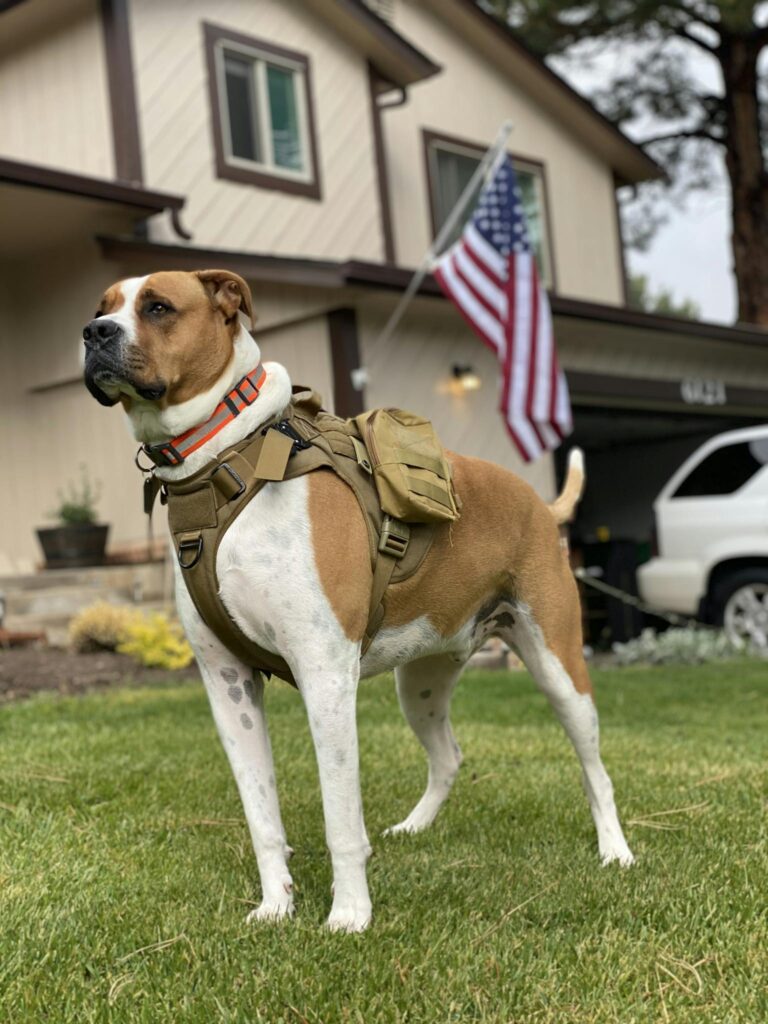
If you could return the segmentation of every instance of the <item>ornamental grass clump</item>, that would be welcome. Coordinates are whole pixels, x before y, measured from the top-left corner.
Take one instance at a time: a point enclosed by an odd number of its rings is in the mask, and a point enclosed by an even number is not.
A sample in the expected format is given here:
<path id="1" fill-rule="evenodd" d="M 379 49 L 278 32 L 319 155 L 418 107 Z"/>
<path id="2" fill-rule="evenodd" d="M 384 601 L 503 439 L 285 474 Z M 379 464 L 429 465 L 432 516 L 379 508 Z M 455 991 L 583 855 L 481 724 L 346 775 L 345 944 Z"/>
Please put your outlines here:
<path id="1" fill-rule="evenodd" d="M 130 655 L 143 666 L 171 670 L 186 668 L 192 661 L 194 656 L 191 648 L 185 638 L 179 624 L 160 612 L 135 617 L 128 627 L 125 637 L 117 648 L 118 652 Z"/>
<path id="2" fill-rule="evenodd" d="M 79 653 L 93 653 L 103 651 L 114 651 L 128 638 L 130 628 L 137 616 L 136 612 L 128 607 L 109 604 L 102 601 L 94 604 L 80 611 L 71 621 L 69 627 L 69 642 L 72 649 Z"/>
<path id="3" fill-rule="evenodd" d="M 700 664 L 730 659 L 748 654 L 743 645 L 733 642 L 723 630 L 692 628 L 672 628 L 660 633 L 651 628 L 643 630 L 640 636 L 625 643 L 615 643 L 612 650 L 619 666 L 641 665 Z"/>
<path id="4" fill-rule="evenodd" d="M 58 491 L 59 504 L 50 514 L 51 518 L 55 519 L 66 525 L 74 525 L 95 524 L 97 520 L 97 505 L 101 492 L 100 483 L 91 483 L 85 464 L 80 465 L 80 482 L 70 482 L 65 491 Z"/>

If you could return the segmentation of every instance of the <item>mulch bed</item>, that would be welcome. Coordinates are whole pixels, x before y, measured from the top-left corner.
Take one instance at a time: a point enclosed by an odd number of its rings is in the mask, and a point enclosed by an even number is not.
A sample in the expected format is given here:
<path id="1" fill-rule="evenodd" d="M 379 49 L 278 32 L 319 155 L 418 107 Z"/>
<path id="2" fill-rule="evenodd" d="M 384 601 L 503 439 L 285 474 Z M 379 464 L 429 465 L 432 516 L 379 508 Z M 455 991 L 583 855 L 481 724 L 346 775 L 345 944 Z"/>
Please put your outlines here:
<path id="1" fill-rule="evenodd" d="M 141 668 L 130 656 L 108 652 L 81 654 L 47 648 L 21 648 L 0 651 L 0 703 L 27 698 L 38 692 L 53 691 L 63 694 L 78 694 L 123 685 L 145 685 L 188 678 L 197 671 L 194 665 L 184 670 L 171 672 L 157 669 Z"/>

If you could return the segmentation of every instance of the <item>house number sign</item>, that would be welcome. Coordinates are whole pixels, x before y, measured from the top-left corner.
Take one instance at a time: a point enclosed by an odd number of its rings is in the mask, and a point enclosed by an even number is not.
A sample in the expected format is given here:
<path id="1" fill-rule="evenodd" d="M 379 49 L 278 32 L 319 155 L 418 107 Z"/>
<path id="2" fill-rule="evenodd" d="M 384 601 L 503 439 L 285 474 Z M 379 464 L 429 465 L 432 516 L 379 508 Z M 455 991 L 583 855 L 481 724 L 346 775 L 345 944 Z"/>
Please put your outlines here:
<path id="1" fill-rule="evenodd" d="M 686 378 L 681 381 L 681 397 L 686 404 L 712 406 L 727 404 L 727 394 L 724 382 L 714 379 L 692 378 Z"/>

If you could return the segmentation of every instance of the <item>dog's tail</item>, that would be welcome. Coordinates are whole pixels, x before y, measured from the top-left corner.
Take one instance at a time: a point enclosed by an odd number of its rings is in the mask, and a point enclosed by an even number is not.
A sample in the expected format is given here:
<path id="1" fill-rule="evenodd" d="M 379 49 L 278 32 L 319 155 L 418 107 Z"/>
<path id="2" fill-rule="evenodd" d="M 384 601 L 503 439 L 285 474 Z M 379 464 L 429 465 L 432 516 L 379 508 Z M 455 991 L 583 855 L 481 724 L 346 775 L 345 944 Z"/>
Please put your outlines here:
<path id="1" fill-rule="evenodd" d="M 558 525 L 562 525 L 570 520 L 582 495 L 585 481 L 584 455 L 580 448 L 572 448 L 569 454 L 567 474 L 561 493 L 548 507 Z"/>

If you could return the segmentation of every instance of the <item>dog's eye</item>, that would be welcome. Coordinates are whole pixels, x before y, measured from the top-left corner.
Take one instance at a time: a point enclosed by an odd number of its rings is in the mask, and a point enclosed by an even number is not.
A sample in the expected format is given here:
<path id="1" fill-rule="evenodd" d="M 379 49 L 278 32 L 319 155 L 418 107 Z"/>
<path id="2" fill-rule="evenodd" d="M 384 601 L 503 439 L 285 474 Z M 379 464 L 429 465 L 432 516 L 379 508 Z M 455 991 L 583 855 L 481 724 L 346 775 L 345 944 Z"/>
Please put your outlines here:
<path id="1" fill-rule="evenodd" d="M 147 308 L 147 313 L 155 315 L 161 315 L 171 311 L 171 307 L 165 303 L 157 301 L 150 303 Z"/>

